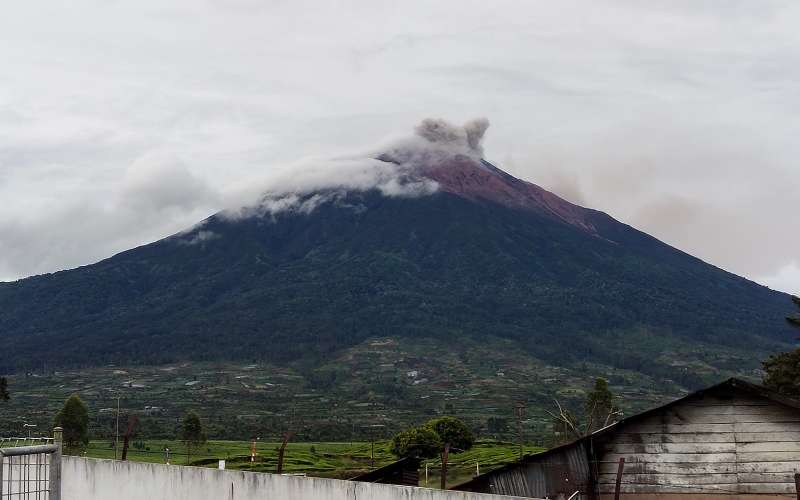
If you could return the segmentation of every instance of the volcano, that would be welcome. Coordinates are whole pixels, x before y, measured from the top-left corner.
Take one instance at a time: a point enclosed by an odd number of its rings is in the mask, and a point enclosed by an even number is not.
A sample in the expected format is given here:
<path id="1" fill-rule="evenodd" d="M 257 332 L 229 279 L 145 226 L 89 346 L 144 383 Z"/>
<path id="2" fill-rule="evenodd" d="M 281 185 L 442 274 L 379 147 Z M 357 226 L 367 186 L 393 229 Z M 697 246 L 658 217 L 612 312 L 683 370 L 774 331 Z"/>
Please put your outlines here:
<path id="1" fill-rule="evenodd" d="M 260 201 L 239 211 L 222 211 L 189 230 L 84 267 L 0 284 L 0 371 L 63 366 L 96 366 L 112 363 L 161 364 L 184 360 L 239 360 L 289 364 L 329 359 L 353 346 L 375 338 L 427 339 L 445 348 L 466 339 L 492 349 L 510 346 L 557 366 L 588 362 L 663 377 L 674 377 L 676 361 L 659 357 L 663 351 L 703 351 L 705 366 L 723 366 L 736 353 L 748 362 L 724 369 L 751 369 L 763 354 L 783 348 L 792 336 L 783 318 L 790 305 L 789 297 L 710 265 L 600 212 L 575 205 L 536 185 L 514 177 L 482 158 L 480 142 L 486 124 L 479 122 L 461 128 L 432 120 L 420 126 L 412 142 L 380 151 L 351 171 L 339 172 L 334 180 L 292 190 L 268 189 Z"/>

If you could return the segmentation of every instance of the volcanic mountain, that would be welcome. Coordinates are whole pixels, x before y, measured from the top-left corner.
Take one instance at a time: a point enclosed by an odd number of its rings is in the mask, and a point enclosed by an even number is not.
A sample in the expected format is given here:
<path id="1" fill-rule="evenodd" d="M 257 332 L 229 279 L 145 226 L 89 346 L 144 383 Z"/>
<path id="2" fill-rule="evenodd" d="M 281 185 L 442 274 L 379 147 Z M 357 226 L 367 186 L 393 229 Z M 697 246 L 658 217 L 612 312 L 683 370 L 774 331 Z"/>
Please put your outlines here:
<path id="1" fill-rule="evenodd" d="M 592 363 L 674 379 L 677 361 L 658 357 L 663 351 L 703 353 L 703 363 L 732 370 L 753 368 L 763 354 L 783 347 L 793 337 L 783 319 L 790 306 L 787 296 L 707 264 L 601 212 L 576 206 L 531 183 L 513 177 L 482 158 L 480 140 L 486 127 L 482 121 L 455 128 L 440 121 L 423 122 L 412 142 L 381 151 L 327 183 L 315 182 L 290 191 L 269 188 L 259 201 L 242 210 L 221 212 L 186 231 L 81 268 L 0 284 L 0 372 L 29 368 L 124 363 L 158 364 L 186 360 L 262 360 L 277 364 L 316 363 L 372 338 L 425 339 L 445 349 L 466 339 L 489 350 L 512 347 L 556 366 Z M 728 367 L 731 352 L 750 360 Z"/>

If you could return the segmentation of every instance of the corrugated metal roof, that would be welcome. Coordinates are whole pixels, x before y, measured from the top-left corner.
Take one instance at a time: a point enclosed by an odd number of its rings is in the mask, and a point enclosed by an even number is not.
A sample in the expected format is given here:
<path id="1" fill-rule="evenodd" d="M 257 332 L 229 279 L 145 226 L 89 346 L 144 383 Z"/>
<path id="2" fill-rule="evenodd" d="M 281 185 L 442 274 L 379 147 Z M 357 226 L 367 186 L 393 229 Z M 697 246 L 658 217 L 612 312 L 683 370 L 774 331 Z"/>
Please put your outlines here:
<path id="1" fill-rule="evenodd" d="M 577 491 L 586 492 L 591 488 L 591 479 L 587 451 L 582 441 L 573 446 L 560 448 L 553 453 L 544 454 L 539 460 L 518 464 L 514 467 L 497 470 L 481 476 L 468 483 L 459 486 L 453 489 L 485 492 L 497 494 L 538 498 L 548 497 L 552 498 L 558 494 L 563 494 L 568 497 Z M 582 495 L 577 495 L 573 500 L 588 500 Z"/>

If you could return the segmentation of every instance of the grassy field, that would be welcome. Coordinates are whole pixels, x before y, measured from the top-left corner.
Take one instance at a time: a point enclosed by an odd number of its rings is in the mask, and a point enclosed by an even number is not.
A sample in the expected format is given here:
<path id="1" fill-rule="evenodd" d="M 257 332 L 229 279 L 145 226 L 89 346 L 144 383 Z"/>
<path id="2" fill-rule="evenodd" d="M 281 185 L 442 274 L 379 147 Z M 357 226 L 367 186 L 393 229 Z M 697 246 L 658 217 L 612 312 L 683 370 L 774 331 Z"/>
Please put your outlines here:
<path id="1" fill-rule="evenodd" d="M 390 463 L 397 459 L 389 451 L 389 443 L 384 441 L 374 443 L 364 442 L 345 443 L 341 442 L 307 442 L 289 443 L 285 456 L 284 472 L 334 478 L 349 478 Z M 188 453 L 185 445 L 181 442 L 168 440 L 148 440 L 131 447 L 128 453 L 128 459 L 134 461 L 165 463 L 166 457 L 165 449 L 170 448 L 171 464 L 216 467 L 220 459 L 226 460 L 226 468 L 262 472 L 276 472 L 277 453 L 280 443 L 272 442 L 257 442 L 255 462 L 250 460 L 251 443 L 242 441 L 222 441 L 212 440 Z M 450 486 L 463 482 L 474 476 L 478 469 L 483 473 L 513 461 L 519 457 L 519 446 L 511 443 L 489 440 L 479 440 L 470 451 L 451 455 L 449 481 Z M 109 441 L 91 441 L 85 453 L 90 457 L 111 459 L 115 457 L 113 446 Z M 428 460 L 422 465 L 420 485 L 425 486 L 425 464 L 428 470 L 428 486 L 439 487 L 439 460 Z M 542 451 L 542 447 L 524 446 L 523 453 L 527 454 Z"/>

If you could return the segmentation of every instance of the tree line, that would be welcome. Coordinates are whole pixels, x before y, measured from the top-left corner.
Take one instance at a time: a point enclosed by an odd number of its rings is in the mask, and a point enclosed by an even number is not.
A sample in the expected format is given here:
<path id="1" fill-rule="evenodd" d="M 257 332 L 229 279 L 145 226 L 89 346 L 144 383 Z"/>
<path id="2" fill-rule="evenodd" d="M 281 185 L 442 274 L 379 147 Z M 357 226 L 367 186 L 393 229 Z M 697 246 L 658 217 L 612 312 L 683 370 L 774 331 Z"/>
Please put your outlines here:
<path id="1" fill-rule="evenodd" d="M 800 397 L 800 347 L 793 350 L 773 355 L 763 362 L 763 368 L 765 373 L 764 380 L 764 385 L 784 395 L 795 397 Z M 800 329 L 800 311 L 794 315 L 786 317 L 786 320 L 789 324 Z M 800 297 L 792 296 L 792 300 L 797 307 L 800 308 Z"/>
<path id="2" fill-rule="evenodd" d="M 89 443 L 89 409 L 78 394 L 73 394 L 65 402 L 54 418 L 53 425 L 62 429 L 62 444 L 65 454 L 77 455 L 84 452 Z M 186 445 L 189 461 L 192 451 L 206 442 L 207 438 L 204 425 L 198 414 L 190 410 L 184 416 L 180 427 L 178 439 Z M 8 401 L 10 397 L 8 392 L 6 378 L 1 378 L 0 383 L 0 401 Z M 127 438 L 124 449 L 127 450 Z"/>

